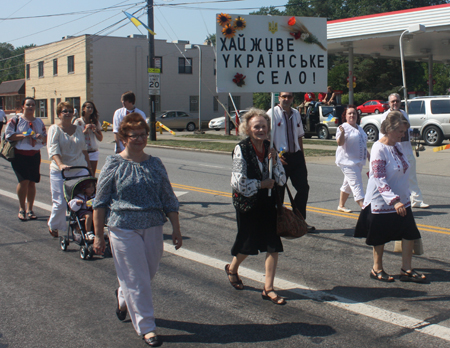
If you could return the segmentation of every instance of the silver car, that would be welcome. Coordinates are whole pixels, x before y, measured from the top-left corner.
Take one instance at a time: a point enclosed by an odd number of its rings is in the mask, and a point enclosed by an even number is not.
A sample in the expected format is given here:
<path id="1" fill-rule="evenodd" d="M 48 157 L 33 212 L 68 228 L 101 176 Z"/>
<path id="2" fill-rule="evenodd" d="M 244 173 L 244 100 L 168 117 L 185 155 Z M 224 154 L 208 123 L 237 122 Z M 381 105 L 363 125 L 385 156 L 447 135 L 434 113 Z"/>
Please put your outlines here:
<path id="1" fill-rule="evenodd" d="M 176 130 L 181 131 L 185 129 L 188 131 L 193 131 L 198 128 L 198 117 L 194 117 L 183 111 L 177 110 L 168 110 L 162 112 L 157 118 L 156 116 L 156 121 L 161 123 L 172 130 Z"/>
<path id="2" fill-rule="evenodd" d="M 225 128 L 225 116 L 221 116 L 210 120 L 208 126 L 210 129 L 214 129 L 218 131 Z M 239 112 L 238 110 L 239 118 L 240 118 L 249 110 L 240 110 Z M 230 130 L 235 128 L 234 124 L 230 120 L 229 125 L 230 123 Z M 230 112 L 230 116 L 235 116 L 235 111 Z"/>
<path id="3" fill-rule="evenodd" d="M 450 96 L 430 96 L 428 97 L 418 97 L 408 100 L 408 111 L 411 128 L 419 130 L 422 138 L 428 146 L 440 146 L 444 139 L 450 139 Z M 361 126 L 368 136 L 368 141 L 377 141 L 379 136 L 381 124 L 381 115 L 369 115 L 361 119 Z"/>

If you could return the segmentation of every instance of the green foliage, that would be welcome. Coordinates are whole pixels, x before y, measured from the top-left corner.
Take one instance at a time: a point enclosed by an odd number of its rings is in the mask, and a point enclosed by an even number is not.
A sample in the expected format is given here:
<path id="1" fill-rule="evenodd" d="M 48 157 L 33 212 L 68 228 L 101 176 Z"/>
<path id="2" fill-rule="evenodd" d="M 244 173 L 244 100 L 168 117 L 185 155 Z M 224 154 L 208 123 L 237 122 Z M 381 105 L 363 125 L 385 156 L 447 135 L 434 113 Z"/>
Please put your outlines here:
<path id="1" fill-rule="evenodd" d="M 272 6 L 268 7 L 262 7 L 257 11 L 249 13 L 252 15 L 284 15 L 284 13 L 278 9 Z"/>
<path id="2" fill-rule="evenodd" d="M 216 34 L 210 34 L 206 36 L 205 43 L 206 41 L 208 45 L 216 46 Z"/>
<path id="3" fill-rule="evenodd" d="M 24 53 L 25 49 L 35 46 L 33 45 L 25 46 L 16 48 L 12 45 L 8 43 L 0 43 L 0 82 L 24 78 L 25 69 L 24 64 Z"/>
<path id="4" fill-rule="evenodd" d="M 253 106 L 264 110 L 268 110 L 270 107 L 271 97 L 270 93 L 254 93 L 253 96 Z"/>

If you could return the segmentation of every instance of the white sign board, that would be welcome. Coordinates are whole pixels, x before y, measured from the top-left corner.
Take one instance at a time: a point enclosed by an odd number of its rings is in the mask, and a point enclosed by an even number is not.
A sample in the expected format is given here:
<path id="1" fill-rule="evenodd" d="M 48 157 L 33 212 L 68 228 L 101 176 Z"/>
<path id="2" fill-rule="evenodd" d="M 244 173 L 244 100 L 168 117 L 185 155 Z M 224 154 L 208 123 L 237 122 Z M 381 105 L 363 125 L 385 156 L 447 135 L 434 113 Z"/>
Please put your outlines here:
<path id="1" fill-rule="evenodd" d="M 150 72 L 150 70 L 160 70 L 158 69 L 149 69 L 148 77 L 149 85 L 149 95 L 160 95 L 160 73 L 158 72 Z"/>
<path id="2" fill-rule="evenodd" d="M 281 91 L 294 92 L 325 91 L 327 86 L 327 23 L 325 18 L 295 17 L 283 16 L 237 15 L 222 13 L 216 16 L 217 76 L 217 92 L 243 93 L 248 92 L 276 92 Z"/>

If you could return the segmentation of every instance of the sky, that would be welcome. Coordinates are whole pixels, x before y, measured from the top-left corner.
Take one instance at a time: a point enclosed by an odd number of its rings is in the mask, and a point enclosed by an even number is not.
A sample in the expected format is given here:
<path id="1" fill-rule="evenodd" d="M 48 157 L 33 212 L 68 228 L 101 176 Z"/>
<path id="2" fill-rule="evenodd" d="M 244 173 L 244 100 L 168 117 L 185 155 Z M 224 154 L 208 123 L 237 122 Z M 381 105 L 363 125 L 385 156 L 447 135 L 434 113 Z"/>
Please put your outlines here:
<path id="1" fill-rule="evenodd" d="M 0 0 L 1 4 L 0 21 L 0 42 L 7 42 L 16 47 L 33 44 L 37 46 L 61 40 L 65 36 L 74 36 L 86 34 L 93 34 L 125 37 L 131 34 L 141 34 L 137 28 L 126 18 L 122 11 L 132 13 L 138 11 L 135 15 L 147 25 L 147 16 L 145 9 L 137 11 L 146 6 L 146 1 L 132 0 L 123 1 L 119 0 L 13 0 Z M 278 8 L 283 11 L 288 0 L 154 0 L 154 30 L 156 34 L 155 39 L 163 39 L 168 41 L 181 40 L 187 40 L 194 44 L 199 44 L 203 43 L 208 34 L 215 34 L 215 18 L 217 13 L 224 12 L 231 14 L 247 14 L 265 6 L 282 6 Z M 138 26 L 142 34 L 146 34 L 142 26 Z"/>

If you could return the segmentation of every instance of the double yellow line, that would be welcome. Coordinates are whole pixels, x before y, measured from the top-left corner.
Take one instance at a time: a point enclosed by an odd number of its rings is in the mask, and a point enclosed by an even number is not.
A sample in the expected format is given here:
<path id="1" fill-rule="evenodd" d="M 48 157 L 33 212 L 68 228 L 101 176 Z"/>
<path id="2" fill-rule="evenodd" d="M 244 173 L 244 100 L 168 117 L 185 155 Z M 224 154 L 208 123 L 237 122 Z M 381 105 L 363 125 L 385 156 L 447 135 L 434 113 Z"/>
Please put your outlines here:
<path id="1" fill-rule="evenodd" d="M 231 198 L 231 193 L 220 191 L 207 189 L 185 185 L 172 183 L 172 186 L 174 189 L 178 189 L 202 193 L 230 198 Z M 326 215 L 339 217 L 349 219 L 358 220 L 358 214 L 346 213 L 341 213 L 336 211 L 317 207 L 307 206 L 307 211 L 310 212 Z M 450 229 L 420 224 L 416 224 L 420 229 L 424 231 L 450 235 Z M 50 161 L 46 160 L 41 161 L 45 163 L 50 163 Z M 285 202 L 286 206 L 290 206 L 291 205 Z M 95 172 L 100 173 L 100 169 Z"/>
<path id="2" fill-rule="evenodd" d="M 336 211 L 317 207 L 307 206 L 307 211 L 320 214 L 332 216 L 349 219 L 357 220 L 359 216 L 358 214 L 350 213 L 341 213 Z M 173 188 L 203 193 L 230 198 L 231 198 L 231 193 L 224 192 L 215 190 L 206 189 L 185 185 L 171 183 Z M 418 228 L 419 228 L 423 231 L 450 235 L 450 229 L 420 224 L 417 224 Z M 291 205 L 285 202 L 286 206 L 290 206 Z"/>

